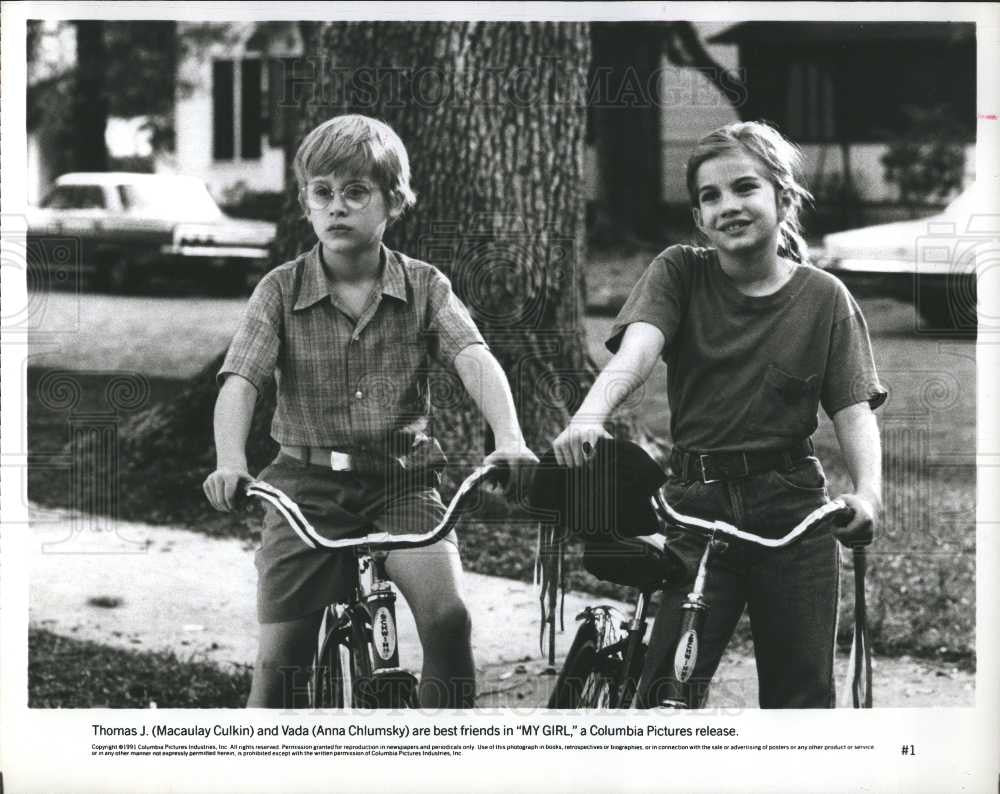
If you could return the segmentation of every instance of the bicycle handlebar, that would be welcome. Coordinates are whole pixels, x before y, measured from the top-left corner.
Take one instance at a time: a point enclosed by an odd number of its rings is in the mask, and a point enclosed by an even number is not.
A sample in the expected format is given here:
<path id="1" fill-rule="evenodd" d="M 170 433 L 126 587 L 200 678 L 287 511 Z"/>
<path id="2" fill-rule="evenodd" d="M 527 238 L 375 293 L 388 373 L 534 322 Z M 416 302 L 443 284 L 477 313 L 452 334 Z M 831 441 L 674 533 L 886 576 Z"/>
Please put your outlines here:
<path id="1" fill-rule="evenodd" d="M 506 465 L 485 465 L 477 468 L 462 482 L 446 509 L 444 517 L 437 526 L 426 532 L 395 535 L 387 532 L 370 532 L 364 535 L 337 539 L 330 539 L 321 535 L 306 518 L 297 504 L 283 492 L 266 482 L 259 480 L 241 482 L 238 491 L 240 495 L 257 498 L 270 504 L 280 513 L 305 544 L 311 548 L 338 550 L 366 547 L 381 550 L 424 547 L 433 544 L 449 533 L 457 523 L 465 503 L 471 493 L 484 482 L 491 479 L 501 484 L 509 477 L 510 471 Z"/>
<path id="2" fill-rule="evenodd" d="M 655 501 L 660 510 L 662 520 L 675 527 L 698 532 L 709 537 L 719 534 L 723 534 L 769 548 L 779 548 L 787 545 L 809 530 L 826 520 L 832 520 L 846 524 L 853 518 L 854 512 L 841 498 L 835 499 L 814 510 L 781 538 L 767 538 L 742 530 L 727 522 L 719 520 L 708 520 L 679 513 L 657 491 Z"/>

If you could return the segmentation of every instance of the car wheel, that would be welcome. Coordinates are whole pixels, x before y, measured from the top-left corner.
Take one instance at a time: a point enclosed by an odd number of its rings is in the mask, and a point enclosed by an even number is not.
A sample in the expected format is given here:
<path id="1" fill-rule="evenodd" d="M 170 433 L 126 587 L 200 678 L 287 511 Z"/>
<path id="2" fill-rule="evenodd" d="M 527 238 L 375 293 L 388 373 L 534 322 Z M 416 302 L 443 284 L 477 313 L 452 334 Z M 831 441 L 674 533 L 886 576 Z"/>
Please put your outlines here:
<path id="1" fill-rule="evenodd" d="M 115 255 L 104 264 L 99 273 L 101 287 L 105 290 L 112 293 L 125 294 L 135 291 L 138 285 L 138 278 L 135 270 L 123 255 Z"/>

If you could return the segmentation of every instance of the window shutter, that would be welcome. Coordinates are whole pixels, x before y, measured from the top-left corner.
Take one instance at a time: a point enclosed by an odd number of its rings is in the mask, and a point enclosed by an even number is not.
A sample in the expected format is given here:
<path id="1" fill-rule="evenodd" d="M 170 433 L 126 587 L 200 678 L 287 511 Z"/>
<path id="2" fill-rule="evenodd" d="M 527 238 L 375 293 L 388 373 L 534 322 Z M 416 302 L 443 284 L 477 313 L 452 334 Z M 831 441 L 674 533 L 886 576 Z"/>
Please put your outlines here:
<path id="1" fill-rule="evenodd" d="M 255 58 L 241 61 L 241 159 L 259 159 L 261 155 L 261 139 L 263 132 L 262 79 L 262 63 L 260 59 Z"/>
<path id="2" fill-rule="evenodd" d="M 234 65 L 231 60 L 217 60 L 213 62 L 212 83 L 213 107 L 213 159 L 218 160 L 233 160 L 234 154 Z"/>

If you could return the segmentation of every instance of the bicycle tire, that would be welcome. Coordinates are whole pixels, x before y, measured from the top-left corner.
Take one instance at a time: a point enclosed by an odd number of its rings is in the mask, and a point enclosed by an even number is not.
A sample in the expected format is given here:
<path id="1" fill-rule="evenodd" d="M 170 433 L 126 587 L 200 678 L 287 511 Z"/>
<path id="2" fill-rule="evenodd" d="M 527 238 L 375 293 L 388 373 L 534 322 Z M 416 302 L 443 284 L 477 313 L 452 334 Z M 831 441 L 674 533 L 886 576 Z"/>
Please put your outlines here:
<path id="1" fill-rule="evenodd" d="M 353 684 L 351 702 L 351 708 L 374 709 L 379 707 L 378 694 L 373 684 L 373 666 L 371 656 L 370 633 L 366 627 L 363 609 L 351 612 L 350 620 L 349 641 L 345 646 L 348 652 L 350 675 Z"/>
<path id="2" fill-rule="evenodd" d="M 615 704 L 620 708 L 631 708 L 635 697 L 645 660 L 646 653 L 648 649 L 645 643 L 641 641 L 637 644 L 635 656 L 632 660 L 631 669 L 626 677 L 625 682 L 621 696 L 620 704 Z"/>
<path id="3" fill-rule="evenodd" d="M 342 641 L 345 628 L 343 624 L 335 625 L 331 625 L 325 632 L 314 659 L 310 679 L 309 708 L 331 708 L 342 709 L 351 703 L 353 688 L 353 671 L 350 662 L 350 650 Z M 333 621 L 333 614 L 331 610 L 327 615 L 327 620 Z"/>
<path id="4" fill-rule="evenodd" d="M 596 665 L 599 648 L 598 633 L 593 622 L 587 619 L 580 627 L 568 653 L 548 703 L 548 707 L 554 709 L 609 708 L 616 677 L 614 670 L 599 670 Z"/>

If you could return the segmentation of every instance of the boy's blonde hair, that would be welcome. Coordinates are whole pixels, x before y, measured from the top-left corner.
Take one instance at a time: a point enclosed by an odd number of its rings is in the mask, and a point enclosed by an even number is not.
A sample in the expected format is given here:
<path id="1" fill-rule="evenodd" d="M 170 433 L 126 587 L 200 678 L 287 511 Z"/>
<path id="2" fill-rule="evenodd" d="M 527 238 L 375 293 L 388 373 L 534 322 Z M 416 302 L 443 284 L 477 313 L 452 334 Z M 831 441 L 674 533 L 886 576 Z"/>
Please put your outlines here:
<path id="1" fill-rule="evenodd" d="M 389 125 L 379 120 L 362 115 L 352 114 L 333 117 L 314 128 L 300 144 L 293 162 L 294 173 L 300 189 L 304 187 L 310 178 L 337 173 L 353 175 L 369 174 L 387 198 L 400 201 L 401 213 L 415 205 L 416 196 L 410 184 L 410 168 L 408 154 L 402 141 Z"/>
<path id="2" fill-rule="evenodd" d="M 798 212 L 804 203 L 812 201 L 812 195 L 799 182 L 802 155 L 799 149 L 767 123 L 749 121 L 733 123 L 716 129 L 699 140 L 687 163 L 686 182 L 692 207 L 698 208 L 697 171 L 703 163 L 717 156 L 736 151 L 742 151 L 756 158 L 766 169 L 780 201 L 783 195 L 786 202 L 784 216 L 779 226 L 778 254 L 808 264 L 808 246 L 802 238 Z"/>

